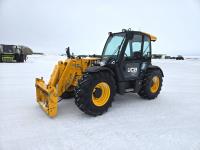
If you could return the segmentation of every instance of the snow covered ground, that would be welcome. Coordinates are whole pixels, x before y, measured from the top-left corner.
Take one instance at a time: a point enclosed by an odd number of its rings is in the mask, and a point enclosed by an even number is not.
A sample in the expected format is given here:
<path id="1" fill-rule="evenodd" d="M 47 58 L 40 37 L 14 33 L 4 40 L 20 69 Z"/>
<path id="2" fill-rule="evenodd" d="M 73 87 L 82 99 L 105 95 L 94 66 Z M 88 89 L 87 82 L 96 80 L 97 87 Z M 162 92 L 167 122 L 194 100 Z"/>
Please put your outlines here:
<path id="1" fill-rule="evenodd" d="M 132 149 L 139 150 L 200 150 L 200 60 L 186 60 L 182 61 L 170 60 L 153 60 L 154 64 L 158 65 L 163 69 L 165 77 L 161 93 L 157 99 L 152 101 L 144 100 L 133 94 L 128 94 L 124 96 L 117 95 L 112 107 L 108 112 L 101 116 L 97 117 L 91 117 L 81 112 L 75 105 L 73 99 L 63 101 L 59 103 L 59 109 L 58 116 L 53 119 L 49 118 L 41 109 L 35 101 L 35 77 L 43 76 L 47 81 L 55 63 L 62 57 L 50 56 L 31 56 L 26 63 L 0 63 L 0 150 L 56 150 L 74 150 L 103 149 L 128 150 Z"/>

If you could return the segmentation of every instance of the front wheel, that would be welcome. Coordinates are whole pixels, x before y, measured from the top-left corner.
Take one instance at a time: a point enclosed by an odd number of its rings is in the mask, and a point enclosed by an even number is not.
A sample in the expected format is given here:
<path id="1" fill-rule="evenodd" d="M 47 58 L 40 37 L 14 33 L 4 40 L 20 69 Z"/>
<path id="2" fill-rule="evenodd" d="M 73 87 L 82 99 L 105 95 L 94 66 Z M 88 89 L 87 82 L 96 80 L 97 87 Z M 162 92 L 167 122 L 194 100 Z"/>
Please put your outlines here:
<path id="1" fill-rule="evenodd" d="M 156 98 L 159 94 L 161 90 L 162 84 L 162 75 L 161 71 L 157 70 L 150 70 L 152 71 L 148 71 L 145 75 L 142 83 L 142 86 L 139 92 L 138 93 L 142 98 L 151 100 L 152 99 Z"/>
<path id="2" fill-rule="evenodd" d="M 116 89 L 115 85 L 115 81 L 113 77 L 110 73 L 106 71 L 101 71 L 103 72 L 91 73 L 92 74 L 89 73 L 85 74 L 75 90 L 75 103 L 81 111 L 85 112 L 87 114 L 94 116 L 100 115 L 107 111 L 109 107 L 110 107 L 114 97 L 115 93 L 115 89 Z"/>
<path id="3" fill-rule="evenodd" d="M 19 62 L 24 62 L 25 58 L 25 55 L 24 54 L 20 54 Z"/>

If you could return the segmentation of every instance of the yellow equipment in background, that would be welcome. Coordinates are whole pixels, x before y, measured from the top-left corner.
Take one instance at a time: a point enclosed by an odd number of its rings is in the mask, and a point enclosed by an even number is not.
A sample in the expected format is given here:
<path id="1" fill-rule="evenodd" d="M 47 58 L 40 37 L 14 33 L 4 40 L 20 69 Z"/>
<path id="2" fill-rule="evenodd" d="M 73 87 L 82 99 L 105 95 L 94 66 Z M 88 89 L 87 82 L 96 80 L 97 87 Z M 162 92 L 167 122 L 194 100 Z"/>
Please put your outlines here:
<path id="1" fill-rule="evenodd" d="M 58 102 L 58 97 L 60 97 L 65 91 L 69 92 L 74 90 L 73 89 L 77 86 L 78 80 L 82 78 L 83 73 L 87 68 L 92 66 L 92 64 L 100 58 L 85 57 L 87 58 L 81 58 L 75 57 L 77 58 L 71 58 L 67 59 L 64 61 L 59 61 L 57 65 L 55 67 L 52 74 L 48 84 L 46 85 L 43 79 L 36 78 L 36 85 L 35 83 L 36 89 L 36 93 L 37 101 L 40 105 L 43 110 L 51 117 L 52 117 L 56 116 L 57 112 Z"/>

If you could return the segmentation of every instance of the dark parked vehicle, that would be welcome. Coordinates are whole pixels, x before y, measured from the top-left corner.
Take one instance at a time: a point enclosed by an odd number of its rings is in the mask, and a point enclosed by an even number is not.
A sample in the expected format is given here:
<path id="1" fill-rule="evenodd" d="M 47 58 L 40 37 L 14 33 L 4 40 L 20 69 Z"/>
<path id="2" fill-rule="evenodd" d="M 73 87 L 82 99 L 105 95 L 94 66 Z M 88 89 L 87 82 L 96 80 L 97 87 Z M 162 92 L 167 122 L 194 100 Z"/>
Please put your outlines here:
<path id="1" fill-rule="evenodd" d="M 180 55 L 179 54 L 176 58 L 176 60 L 184 60 L 184 57 Z"/>
<path id="2" fill-rule="evenodd" d="M 7 45 L 1 44 L 0 47 L 0 62 L 22 62 L 26 61 L 27 57 L 27 55 L 32 54 L 32 50 L 29 48 L 24 46 L 14 45 Z"/>
<path id="3" fill-rule="evenodd" d="M 165 59 L 171 59 L 171 56 L 165 56 Z"/>

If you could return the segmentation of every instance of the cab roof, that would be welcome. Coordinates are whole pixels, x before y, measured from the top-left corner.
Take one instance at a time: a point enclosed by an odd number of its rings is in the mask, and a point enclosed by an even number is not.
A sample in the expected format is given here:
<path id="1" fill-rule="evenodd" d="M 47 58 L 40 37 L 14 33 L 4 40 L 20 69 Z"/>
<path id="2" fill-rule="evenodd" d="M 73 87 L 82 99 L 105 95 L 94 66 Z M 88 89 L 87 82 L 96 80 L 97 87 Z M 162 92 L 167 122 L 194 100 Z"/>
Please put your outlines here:
<path id="1" fill-rule="evenodd" d="M 139 31 L 134 31 L 130 29 L 126 30 L 127 29 L 122 29 L 122 32 L 130 32 L 141 33 L 149 36 L 151 41 L 153 41 L 153 42 L 157 40 L 157 37 L 151 34 L 145 32 Z M 112 33 L 112 32 L 111 31 L 111 33 Z"/>
<path id="2" fill-rule="evenodd" d="M 151 34 L 145 32 L 141 32 L 149 36 L 151 40 L 152 41 L 156 41 L 157 39 L 157 37 Z"/>

